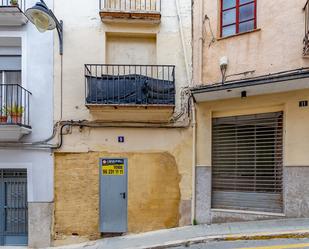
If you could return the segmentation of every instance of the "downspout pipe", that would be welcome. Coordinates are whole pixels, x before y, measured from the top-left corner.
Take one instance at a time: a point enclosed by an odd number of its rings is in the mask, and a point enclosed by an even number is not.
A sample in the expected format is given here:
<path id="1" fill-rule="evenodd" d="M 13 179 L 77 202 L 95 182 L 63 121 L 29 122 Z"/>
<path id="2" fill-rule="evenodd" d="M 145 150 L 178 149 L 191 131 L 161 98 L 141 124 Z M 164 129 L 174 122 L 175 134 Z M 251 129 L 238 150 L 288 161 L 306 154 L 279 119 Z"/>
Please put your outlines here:
<path id="1" fill-rule="evenodd" d="M 195 101 L 193 96 L 192 101 L 192 156 L 192 189 L 191 218 L 192 224 L 195 224 L 196 220 L 196 162 L 197 164 L 196 156 L 196 152 L 197 146 L 196 142 L 197 138 L 197 131 L 196 112 Z M 198 79 L 197 79 L 199 84 L 202 84 L 203 76 L 203 47 L 204 41 L 203 34 L 204 6 L 204 0 L 195 0 L 198 4 L 198 8 L 194 7 L 192 14 L 192 16 L 195 11 L 198 11 L 199 24 L 197 29 L 198 35 L 197 33 L 198 41 L 198 63 L 197 67 L 199 71 L 198 72 Z"/>
<path id="2" fill-rule="evenodd" d="M 197 130 L 196 115 L 196 111 L 194 98 L 192 98 L 192 123 L 191 121 L 192 127 L 192 197 L 191 202 L 192 200 L 191 207 L 191 219 L 192 225 L 194 225 L 196 220 L 196 136 Z"/>
<path id="3" fill-rule="evenodd" d="M 176 4 L 176 8 L 179 25 L 179 29 L 181 38 L 181 41 L 183 52 L 185 64 L 186 73 L 188 82 L 191 86 L 191 75 L 189 67 L 188 58 L 187 54 L 185 38 L 183 28 L 183 24 L 181 15 L 180 11 L 180 7 L 179 0 L 175 0 Z"/>
<path id="4" fill-rule="evenodd" d="M 199 59 L 198 64 L 199 62 L 198 70 L 199 68 L 198 77 L 198 83 L 201 84 L 203 83 L 203 49 L 204 39 L 203 35 L 204 17 L 204 0 L 199 0 L 199 18 L 200 23 L 198 31 L 199 32 L 198 36 L 199 42 L 198 40 L 199 47 L 198 45 L 199 51 Z"/>

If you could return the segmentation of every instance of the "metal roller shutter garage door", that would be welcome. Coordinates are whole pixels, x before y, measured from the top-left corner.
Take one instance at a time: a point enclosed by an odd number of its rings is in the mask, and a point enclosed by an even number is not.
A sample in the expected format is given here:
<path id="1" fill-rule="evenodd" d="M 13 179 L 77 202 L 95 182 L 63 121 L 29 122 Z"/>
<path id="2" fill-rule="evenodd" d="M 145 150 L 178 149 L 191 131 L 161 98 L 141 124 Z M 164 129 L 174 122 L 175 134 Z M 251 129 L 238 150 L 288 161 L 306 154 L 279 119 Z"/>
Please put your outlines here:
<path id="1" fill-rule="evenodd" d="M 275 113 L 270 113 L 218 118 L 213 119 L 212 136 L 212 208 L 255 211 L 279 213 L 283 213 L 282 181 L 283 175 L 282 171 L 283 165 L 283 112 L 277 112 Z"/>

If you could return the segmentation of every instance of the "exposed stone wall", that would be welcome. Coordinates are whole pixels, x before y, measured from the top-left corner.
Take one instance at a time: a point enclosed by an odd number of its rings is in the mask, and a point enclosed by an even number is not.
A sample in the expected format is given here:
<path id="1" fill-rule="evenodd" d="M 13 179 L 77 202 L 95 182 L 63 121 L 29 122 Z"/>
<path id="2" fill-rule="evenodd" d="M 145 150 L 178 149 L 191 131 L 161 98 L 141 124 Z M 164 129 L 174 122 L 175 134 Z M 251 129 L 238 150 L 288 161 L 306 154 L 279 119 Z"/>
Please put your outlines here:
<path id="1" fill-rule="evenodd" d="M 29 227 L 28 225 L 29 233 L 29 237 L 28 244 L 30 248 L 43 248 L 51 246 L 52 221 L 53 203 L 43 202 L 28 202 L 28 217 Z"/>
<path id="2" fill-rule="evenodd" d="M 153 154 L 135 154 L 129 157 L 128 198 L 128 228 L 129 232 L 141 232 L 173 227 L 178 226 L 179 218 L 179 208 L 180 196 L 179 183 L 180 179 L 176 163 L 173 157 L 167 153 L 155 153 Z"/>
<path id="3" fill-rule="evenodd" d="M 211 222 L 210 212 L 211 204 L 211 167 L 200 166 L 196 168 L 196 219 L 197 223 L 205 223 L 210 224 Z"/>
<path id="4" fill-rule="evenodd" d="M 255 214 L 237 213 L 228 212 L 220 211 L 211 211 L 211 215 L 212 223 L 217 223 L 236 222 L 248 221 L 263 220 L 268 220 L 281 219 L 285 217 L 272 215 Z"/>
<path id="5" fill-rule="evenodd" d="M 274 215 L 257 214 L 217 211 L 211 210 L 211 167 L 197 167 L 197 181 L 196 190 L 197 194 L 196 205 L 196 218 L 198 223 L 216 223 L 229 222 L 244 221 L 289 218 L 309 218 L 309 196 L 308 192 L 309 186 L 309 166 L 284 166 L 284 176 L 283 180 L 284 198 L 284 213 L 282 216 Z"/>
<path id="6" fill-rule="evenodd" d="M 179 186 L 180 178 L 176 162 L 173 156 L 167 153 L 131 153 L 113 154 L 94 152 L 87 153 L 55 153 L 55 225 L 54 230 L 56 239 L 64 235 L 70 235 L 75 234 L 81 236 L 86 236 L 91 239 L 99 237 L 99 157 L 128 157 L 128 232 L 141 232 L 165 228 L 177 227 L 179 222 L 180 191 Z"/>
<path id="7" fill-rule="evenodd" d="M 288 217 L 297 218 L 309 218 L 309 196 L 308 192 L 309 188 L 309 166 L 300 167 L 294 166 L 290 167 L 284 167 L 284 178 L 285 192 L 284 190 L 285 196 L 285 212 Z"/>
<path id="8" fill-rule="evenodd" d="M 239 212 L 219 211 L 211 210 L 211 194 L 212 188 L 211 184 L 212 172 L 210 166 L 206 167 L 199 166 L 196 170 L 196 219 L 199 224 L 223 223 L 228 222 L 234 222 L 247 221 L 272 219 L 283 218 L 283 216 L 273 215 L 258 214 L 254 214 Z"/>
<path id="9" fill-rule="evenodd" d="M 62 235 L 88 235 L 90 239 L 99 237 L 98 223 L 99 211 L 99 184 L 98 180 L 99 178 L 98 161 L 95 155 L 88 153 L 72 154 L 55 154 L 55 219 L 54 229 L 55 237 L 58 238 Z"/>

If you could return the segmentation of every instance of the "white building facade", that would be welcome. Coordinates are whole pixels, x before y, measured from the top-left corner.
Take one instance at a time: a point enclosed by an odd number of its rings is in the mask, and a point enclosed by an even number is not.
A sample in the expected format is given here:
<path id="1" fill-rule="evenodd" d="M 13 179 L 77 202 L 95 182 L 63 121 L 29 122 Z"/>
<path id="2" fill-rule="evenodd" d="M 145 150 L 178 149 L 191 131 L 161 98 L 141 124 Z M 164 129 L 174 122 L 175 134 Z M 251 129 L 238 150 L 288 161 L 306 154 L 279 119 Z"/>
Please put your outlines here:
<path id="1" fill-rule="evenodd" d="M 29 22 L 24 14 L 25 10 L 35 4 L 34 0 L 24 1 L 26 0 L 12 1 L 7 0 L 0 3 L 0 121 L 0 215 L 0 245 L 28 245 L 32 247 L 38 247 L 49 246 L 51 239 L 53 191 L 53 156 L 46 140 L 53 135 L 53 36 L 52 32 L 42 34 Z M 53 1 L 45 1 L 51 9 Z"/>

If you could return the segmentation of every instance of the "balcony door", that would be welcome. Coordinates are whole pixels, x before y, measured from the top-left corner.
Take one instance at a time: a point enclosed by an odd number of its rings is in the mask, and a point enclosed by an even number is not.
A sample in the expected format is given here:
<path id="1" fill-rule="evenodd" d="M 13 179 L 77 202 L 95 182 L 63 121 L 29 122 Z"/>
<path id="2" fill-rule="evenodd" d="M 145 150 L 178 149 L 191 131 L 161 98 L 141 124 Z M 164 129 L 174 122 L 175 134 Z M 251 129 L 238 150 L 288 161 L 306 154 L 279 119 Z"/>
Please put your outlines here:
<path id="1" fill-rule="evenodd" d="M 7 70 L 7 68 L 3 67 L 1 67 L 5 69 L 0 69 L 0 115 L 7 115 L 8 110 L 11 108 L 17 107 L 21 107 L 23 102 L 23 95 L 19 86 L 21 85 L 21 70 L 18 70 L 18 67 L 14 68 L 14 70 Z M 22 59 L 19 57 L 17 57 L 13 59 L 17 60 L 15 61 Z"/>

